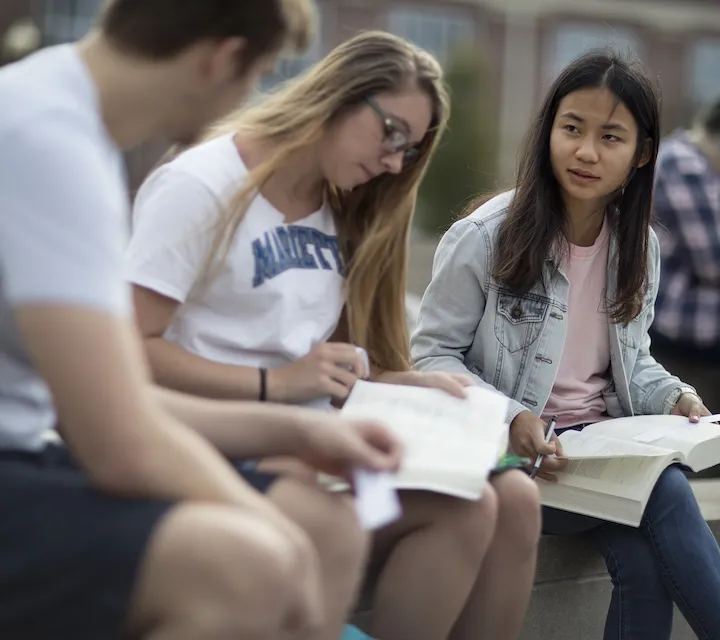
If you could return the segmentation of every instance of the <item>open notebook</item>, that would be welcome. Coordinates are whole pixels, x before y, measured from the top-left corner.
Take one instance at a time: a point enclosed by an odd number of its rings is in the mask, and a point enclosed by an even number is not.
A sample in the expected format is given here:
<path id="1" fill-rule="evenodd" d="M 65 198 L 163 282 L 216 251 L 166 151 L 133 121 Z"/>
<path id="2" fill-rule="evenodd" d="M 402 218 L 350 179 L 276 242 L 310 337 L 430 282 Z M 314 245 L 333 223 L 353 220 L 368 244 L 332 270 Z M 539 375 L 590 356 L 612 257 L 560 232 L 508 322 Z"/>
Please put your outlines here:
<path id="1" fill-rule="evenodd" d="M 664 415 L 660 416 L 640 416 L 607 420 L 587 427 L 581 431 L 566 431 L 559 436 L 565 455 L 570 461 L 566 470 L 558 474 L 558 484 L 539 480 L 543 504 L 549 506 L 637 527 L 640 523 L 649 498 L 660 475 L 671 464 L 680 463 L 696 471 L 701 471 L 720 463 L 720 425 L 714 423 L 720 416 L 703 417 L 700 424 L 693 424 L 685 417 Z"/>
<path id="2" fill-rule="evenodd" d="M 508 427 L 506 420 L 509 400 L 496 392 L 478 387 L 467 388 L 467 399 L 458 399 L 440 390 L 417 387 L 357 381 L 341 412 L 345 417 L 375 419 L 387 425 L 405 445 L 402 467 L 395 479 L 395 488 L 427 490 L 473 500 L 481 497 L 489 475 L 506 451 L 508 440 Z M 336 482 L 332 482 L 333 489 L 341 488 Z"/>

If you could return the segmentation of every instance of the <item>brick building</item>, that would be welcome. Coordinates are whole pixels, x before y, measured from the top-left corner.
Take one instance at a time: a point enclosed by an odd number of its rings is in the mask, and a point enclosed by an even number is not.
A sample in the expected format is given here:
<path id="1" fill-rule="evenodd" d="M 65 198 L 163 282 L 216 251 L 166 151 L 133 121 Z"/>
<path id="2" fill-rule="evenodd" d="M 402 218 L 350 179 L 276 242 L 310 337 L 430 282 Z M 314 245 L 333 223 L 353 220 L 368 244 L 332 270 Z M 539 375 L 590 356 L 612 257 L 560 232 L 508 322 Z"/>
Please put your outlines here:
<path id="1" fill-rule="evenodd" d="M 541 94 L 557 70 L 585 48 L 607 43 L 636 52 L 659 76 L 663 92 L 663 123 L 666 131 L 686 121 L 698 105 L 720 94 L 720 0 L 318 0 L 321 15 L 319 39 L 303 59 L 282 62 L 278 75 L 268 83 L 296 72 L 360 29 L 375 28 L 386 29 L 406 37 L 431 50 L 445 62 L 456 45 L 464 42 L 474 44 L 493 70 L 491 86 L 498 122 L 499 149 L 498 170 L 501 179 L 511 175 L 519 139 Z M 29 15 L 41 29 L 46 45 L 78 38 L 89 28 L 101 0 L 3 0 L 0 4 L 0 37 L 15 20 Z M 154 161 L 162 145 L 154 144 L 130 155 L 130 179 L 135 184 Z"/>
<path id="2" fill-rule="evenodd" d="M 325 51 L 361 28 L 382 28 L 407 37 L 446 60 L 460 41 L 472 42 L 487 59 L 494 72 L 493 86 L 487 88 L 496 95 L 499 144 L 498 171 L 503 179 L 512 174 L 519 139 L 541 95 L 558 70 L 584 49 L 608 43 L 623 50 L 632 50 L 658 74 L 663 92 L 663 124 L 666 131 L 685 123 L 698 106 L 720 94 L 720 0 L 325 0 L 321 1 L 322 15 L 320 51 Z"/>

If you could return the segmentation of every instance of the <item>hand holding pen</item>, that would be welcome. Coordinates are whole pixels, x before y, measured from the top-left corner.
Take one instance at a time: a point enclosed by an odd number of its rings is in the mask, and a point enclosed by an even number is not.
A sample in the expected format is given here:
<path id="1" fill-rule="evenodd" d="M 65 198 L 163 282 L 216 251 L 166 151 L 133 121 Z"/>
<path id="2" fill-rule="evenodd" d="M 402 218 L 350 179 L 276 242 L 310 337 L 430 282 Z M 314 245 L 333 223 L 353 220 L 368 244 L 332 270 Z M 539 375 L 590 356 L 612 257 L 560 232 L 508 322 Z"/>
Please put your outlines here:
<path id="1" fill-rule="evenodd" d="M 544 444 L 549 444 L 552 439 L 554 435 L 557 422 L 557 416 L 552 416 L 551 420 L 550 420 L 544 441 Z M 531 479 L 534 479 L 537 475 L 541 465 L 544 457 L 543 453 L 538 453 L 530 475 Z"/>
<path id="2" fill-rule="evenodd" d="M 554 432 L 549 432 L 549 424 L 531 412 L 526 410 L 517 415 L 511 423 L 510 434 L 510 441 L 512 452 L 519 456 L 531 459 L 537 463 L 539 456 L 540 463 L 534 473 L 537 477 L 549 481 L 557 481 L 555 473 L 567 467 L 568 461 L 554 456 L 563 456 L 562 446 Z"/>

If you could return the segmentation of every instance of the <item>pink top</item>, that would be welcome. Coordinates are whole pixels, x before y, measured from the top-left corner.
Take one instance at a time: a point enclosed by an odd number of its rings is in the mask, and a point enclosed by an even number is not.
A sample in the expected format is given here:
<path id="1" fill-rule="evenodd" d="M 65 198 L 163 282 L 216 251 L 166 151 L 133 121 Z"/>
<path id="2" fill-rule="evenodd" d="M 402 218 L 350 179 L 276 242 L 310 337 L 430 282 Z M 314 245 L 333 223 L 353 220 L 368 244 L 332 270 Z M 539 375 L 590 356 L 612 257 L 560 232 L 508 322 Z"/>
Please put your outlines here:
<path id="1" fill-rule="evenodd" d="M 606 408 L 602 393 L 610 378 L 610 352 L 608 315 L 604 312 L 609 238 L 609 228 L 606 220 L 593 246 L 585 247 L 570 245 L 570 256 L 565 268 L 565 274 L 569 280 L 568 319 L 566 339 L 552 392 L 542 414 L 543 419 L 549 420 L 552 415 L 558 415 L 557 427 L 561 428 L 583 423 L 603 420 Z"/>

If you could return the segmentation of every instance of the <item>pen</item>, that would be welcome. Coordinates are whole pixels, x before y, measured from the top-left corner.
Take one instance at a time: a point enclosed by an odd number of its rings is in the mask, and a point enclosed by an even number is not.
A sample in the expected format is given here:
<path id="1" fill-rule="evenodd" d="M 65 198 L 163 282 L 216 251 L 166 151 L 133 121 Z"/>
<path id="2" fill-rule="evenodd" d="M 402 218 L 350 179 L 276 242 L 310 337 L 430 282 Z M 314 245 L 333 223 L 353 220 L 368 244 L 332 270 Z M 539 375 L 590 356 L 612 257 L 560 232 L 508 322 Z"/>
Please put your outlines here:
<path id="1" fill-rule="evenodd" d="M 557 421 L 557 416 L 553 416 L 548 424 L 548 430 L 544 441 L 545 445 L 549 443 L 554 433 Z M 538 454 L 531 473 L 529 478 L 534 479 L 538 472 L 542 462 L 543 456 L 542 454 Z"/>

